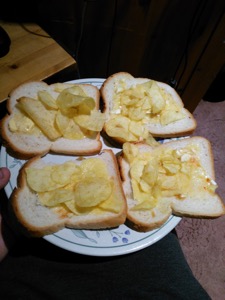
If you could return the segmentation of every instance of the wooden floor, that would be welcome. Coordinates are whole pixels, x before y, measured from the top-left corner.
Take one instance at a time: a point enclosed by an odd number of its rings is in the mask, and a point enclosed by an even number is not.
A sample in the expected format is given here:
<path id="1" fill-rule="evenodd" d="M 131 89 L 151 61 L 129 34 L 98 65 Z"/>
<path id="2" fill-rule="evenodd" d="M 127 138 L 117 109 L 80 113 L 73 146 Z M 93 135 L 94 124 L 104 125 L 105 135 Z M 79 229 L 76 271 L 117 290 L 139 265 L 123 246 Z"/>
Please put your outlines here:
<path id="1" fill-rule="evenodd" d="M 206 290 L 213 300 L 225 300 L 225 216 L 216 219 L 212 220 L 195 219 L 183 218 L 176 229 L 183 250 L 189 264 L 195 276 Z M 216 180 L 219 187 L 217 191 L 225 203 L 225 101 L 219 102 L 208 102 L 202 100 L 194 112 L 198 125 L 194 135 L 200 135 L 206 137 L 211 141 L 213 150 L 215 166 Z"/>

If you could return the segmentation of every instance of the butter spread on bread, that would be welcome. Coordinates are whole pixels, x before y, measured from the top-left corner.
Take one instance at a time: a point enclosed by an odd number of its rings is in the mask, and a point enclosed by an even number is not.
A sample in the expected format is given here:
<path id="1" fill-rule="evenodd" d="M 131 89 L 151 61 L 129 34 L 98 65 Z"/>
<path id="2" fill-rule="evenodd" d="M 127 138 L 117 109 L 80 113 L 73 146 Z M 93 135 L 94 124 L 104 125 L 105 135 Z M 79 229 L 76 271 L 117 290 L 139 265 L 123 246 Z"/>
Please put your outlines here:
<path id="1" fill-rule="evenodd" d="M 7 105 L 8 113 L 1 122 L 1 134 L 6 148 L 18 158 L 24 159 L 28 159 L 36 155 L 41 155 L 52 152 L 60 154 L 83 155 L 91 155 L 99 153 L 102 147 L 100 139 L 100 132 L 103 126 L 105 120 L 104 115 L 99 110 L 99 104 L 100 94 L 98 88 L 90 84 L 75 84 L 57 83 L 49 85 L 43 82 L 28 82 L 18 87 L 11 92 L 7 101 Z"/>
<path id="2" fill-rule="evenodd" d="M 104 111 L 106 114 L 106 121 L 103 129 L 110 138 L 120 143 L 129 142 L 144 141 L 148 140 L 149 135 L 156 137 L 175 137 L 188 135 L 194 131 L 196 127 L 196 122 L 192 114 L 185 108 L 181 99 L 174 89 L 165 83 L 159 82 L 146 78 L 136 78 L 125 72 L 119 72 L 108 77 L 103 84 L 100 91 L 104 104 Z"/>
<path id="3" fill-rule="evenodd" d="M 11 196 L 11 204 L 14 212 L 18 220 L 32 236 L 41 236 L 55 232 L 65 227 L 79 229 L 102 229 L 116 227 L 124 223 L 126 219 L 127 206 L 126 201 L 122 187 L 117 162 L 112 150 L 103 150 L 98 156 L 87 158 L 78 158 L 59 164 L 44 161 L 42 157 L 36 157 L 31 159 L 26 162 L 20 171 L 18 179 L 18 186 L 13 192 Z"/>
<path id="4" fill-rule="evenodd" d="M 148 231 L 156 228 L 160 226 L 173 214 L 181 216 L 198 217 L 217 217 L 225 214 L 225 208 L 222 201 L 216 192 L 217 186 L 215 180 L 213 160 L 210 142 L 202 137 L 192 137 L 168 142 L 155 147 L 150 146 L 142 143 L 125 143 L 123 146 L 123 154 L 119 157 L 119 161 L 123 184 L 124 191 L 127 199 L 128 207 L 128 213 L 127 217 L 134 225 L 137 230 L 144 231 Z"/>

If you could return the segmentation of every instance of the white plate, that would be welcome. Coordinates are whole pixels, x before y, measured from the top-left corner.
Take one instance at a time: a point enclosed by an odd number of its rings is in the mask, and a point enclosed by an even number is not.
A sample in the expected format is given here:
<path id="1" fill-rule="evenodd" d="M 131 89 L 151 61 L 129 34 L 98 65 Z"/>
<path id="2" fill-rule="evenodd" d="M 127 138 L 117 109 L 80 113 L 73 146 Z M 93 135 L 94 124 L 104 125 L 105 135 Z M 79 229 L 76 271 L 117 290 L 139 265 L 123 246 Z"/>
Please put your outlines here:
<path id="1" fill-rule="evenodd" d="M 157 229 L 146 233 L 140 233 L 133 230 L 125 225 L 122 225 L 115 229 L 107 230 L 82 230 L 64 229 L 57 232 L 57 233 L 45 236 L 44 239 L 53 244 L 61 248 L 77 253 L 93 256 L 113 256 L 122 255 L 140 250 L 157 242 L 174 229 L 181 219 L 180 217 L 172 216 L 167 221 L 167 222 Z M 5 166 L 9 168 L 11 172 L 11 178 L 5 189 L 7 196 L 9 197 L 16 186 L 18 173 L 20 168 L 25 162 L 25 160 L 18 160 L 9 155 L 4 147 L 1 148 L 1 166 Z M 104 80 L 104 79 L 91 78 L 89 79 L 85 79 L 70 81 L 72 83 L 90 83 L 100 88 Z M 49 154 L 44 157 L 44 160 L 57 162 L 61 163 L 72 158 L 69 156 L 53 155 Z M 121 149 L 112 148 L 115 154 Z M 103 140 L 103 148 L 109 148 L 104 142 Z"/>

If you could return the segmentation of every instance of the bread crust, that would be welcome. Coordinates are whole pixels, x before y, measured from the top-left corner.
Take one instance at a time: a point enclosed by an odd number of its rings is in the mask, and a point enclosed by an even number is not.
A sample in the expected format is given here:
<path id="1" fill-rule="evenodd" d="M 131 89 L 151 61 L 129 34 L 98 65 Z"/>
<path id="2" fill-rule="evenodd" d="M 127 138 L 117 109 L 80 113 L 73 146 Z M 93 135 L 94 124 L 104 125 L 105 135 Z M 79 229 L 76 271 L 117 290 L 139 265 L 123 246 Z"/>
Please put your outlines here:
<path id="1" fill-rule="evenodd" d="M 8 153 L 19 159 L 29 159 L 37 155 L 44 155 L 47 153 L 52 153 L 68 155 L 93 155 L 99 153 L 103 147 L 100 138 L 100 132 L 97 132 L 93 138 L 85 138 L 81 140 L 71 140 L 61 137 L 55 141 L 51 141 L 43 134 L 37 137 L 30 134 L 23 133 L 11 132 L 8 125 L 11 118 L 16 110 L 15 106 L 18 98 L 25 97 L 36 98 L 37 92 L 41 90 L 47 90 L 50 94 L 55 95 L 54 88 L 57 84 L 48 85 L 44 82 L 33 81 L 25 83 L 14 89 L 9 95 L 7 102 L 7 107 L 8 113 L 0 122 L 0 130 L 3 144 L 6 148 Z M 99 109 L 100 99 L 100 93 L 97 87 L 90 84 L 75 84 L 82 88 L 89 96 L 94 98 L 96 104 L 96 108 Z"/>
<path id="2" fill-rule="evenodd" d="M 122 182 L 128 206 L 127 218 L 131 223 L 135 230 L 146 232 L 157 228 L 163 225 L 172 215 L 202 218 L 215 218 L 225 214 L 225 206 L 222 200 L 218 194 L 205 194 L 205 199 L 201 194 L 194 197 L 189 197 L 184 200 L 180 200 L 175 197 L 168 197 L 159 202 L 156 207 L 148 211 L 132 211 L 132 207 L 138 203 L 133 197 L 131 182 L 131 178 L 129 173 L 130 167 L 123 154 L 121 154 L 118 159 Z M 202 166 L 211 179 L 215 180 L 215 176 L 213 156 L 210 142 L 206 139 L 197 135 L 196 137 L 186 138 L 175 141 L 170 141 L 157 147 L 163 148 L 178 149 L 185 147 L 187 145 L 199 145 L 200 149 L 200 161 Z M 136 143 L 141 151 L 148 152 L 153 151 L 153 147 L 140 143 Z"/>
<path id="3" fill-rule="evenodd" d="M 31 190 L 27 184 L 26 179 L 25 168 L 32 166 L 39 166 L 39 168 L 46 164 L 43 160 L 41 156 L 37 156 L 27 161 L 19 171 L 17 186 L 14 190 L 10 198 L 10 203 L 12 210 L 18 221 L 22 225 L 23 229 L 27 235 L 39 237 L 56 232 L 61 229 L 65 228 L 84 229 L 105 229 L 115 227 L 125 223 L 127 211 L 127 205 L 124 193 L 116 159 L 111 149 L 104 149 L 97 157 L 106 163 L 110 177 L 114 183 L 116 197 L 121 200 L 121 208 L 118 213 L 110 212 L 106 212 L 99 214 L 90 213 L 86 215 L 72 216 L 62 209 L 52 209 L 45 207 L 39 202 L 36 194 Z M 79 164 L 79 159 L 74 159 L 74 163 Z"/>
<path id="4" fill-rule="evenodd" d="M 151 135 L 157 138 L 169 138 L 187 136 L 193 133 L 197 125 L 196 121 L 192 114 L 188 110 L 184 108 L 184 105 L 180 97 L 176 91 L 172 87 L 167 84 L 162 82 L 156 81 L 159 86 L 172 95 L 177 104 L 182 108 L 182 111 L 185 115 L 185 119 L 174 122 L 163 127 L 161 124 L 147 124 L 146 126 L 149 131 Z M 108 121 L 110 117 L 110 112 L 112 109 L 113 97 L 116 83 L 120 79 L 127 83 L 128 87 L 131 87 L 132 85 L 141 84 L 146 82 L 150 80 L 149 78 L 134 77 L 130 74 L 126 72 L 118 72 L 108 77 L 104 82 L 100 90 L 101 96 L 103 103 L 103 110 L 106 115 Z M 110 137 L 107 135 L 105 125 L 103 128 L 104 135 L 108 140 L 121 145 L 125 141 L 118 137 Z"/>

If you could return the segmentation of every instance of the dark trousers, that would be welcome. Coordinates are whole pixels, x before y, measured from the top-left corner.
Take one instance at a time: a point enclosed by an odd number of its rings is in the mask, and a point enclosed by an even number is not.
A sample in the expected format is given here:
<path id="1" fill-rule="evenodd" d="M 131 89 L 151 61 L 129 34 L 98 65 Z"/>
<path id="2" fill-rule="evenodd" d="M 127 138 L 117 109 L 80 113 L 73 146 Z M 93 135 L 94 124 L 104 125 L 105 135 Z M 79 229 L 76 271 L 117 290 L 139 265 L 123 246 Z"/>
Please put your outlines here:
<path id="1" fill-rule="evenodd" d="M 189 300 L 210 299 L 210 298 L 194 277 L 185 259 L 176 235 L 172 232 L 161 240 L 151 246 L 148 247 L 135 253 L 114 257 L 99 257 L 85 256 L 69 252 L 56 247 L 42 239 L 28 239 L 20 240 L 5 260 L 0 265 L 0 299 L 30 299 L 53 300 L 62 299 L 66 300 L 75 299 L 98 299 L 102 300 L 139 299 L 187 299 Z"/>

